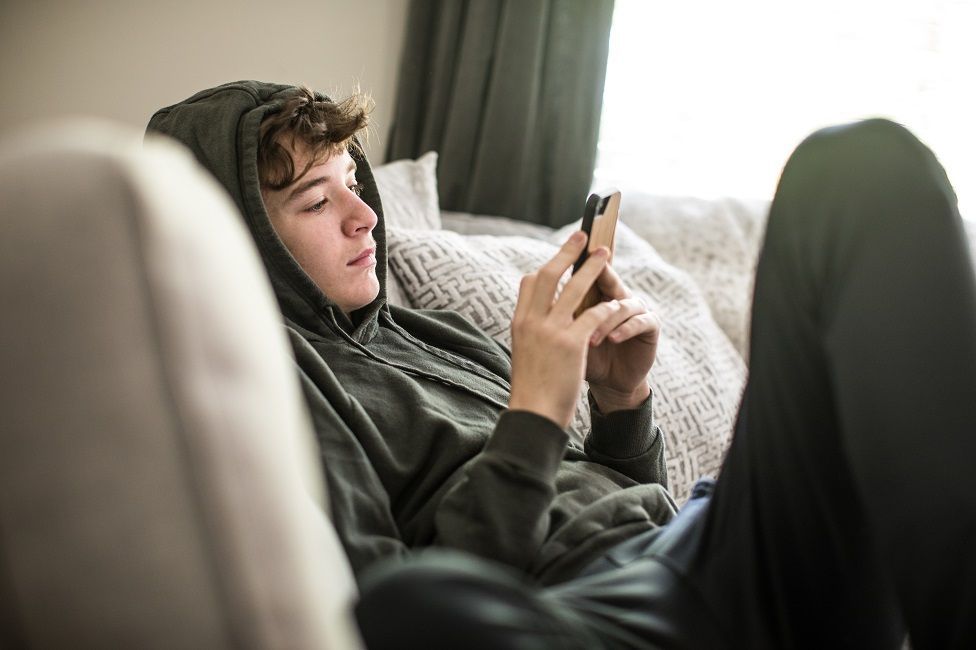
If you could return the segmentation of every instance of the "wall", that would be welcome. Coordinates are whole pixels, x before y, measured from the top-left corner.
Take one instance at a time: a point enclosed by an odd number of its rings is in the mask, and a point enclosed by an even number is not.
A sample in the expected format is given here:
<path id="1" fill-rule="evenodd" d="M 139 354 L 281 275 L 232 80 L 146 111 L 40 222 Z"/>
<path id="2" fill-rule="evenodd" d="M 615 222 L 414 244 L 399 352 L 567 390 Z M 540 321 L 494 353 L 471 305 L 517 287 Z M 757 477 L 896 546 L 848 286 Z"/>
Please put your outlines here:
<path id="1" fill-rule="evenodd" d="M 143 128 L 155 109 L 180 101 L 199 90 L 228 81 L 247 79 L 307 84 L 313 88 L 342 95 L 357 83 L 377 101 L 368 150 L 372 161 L 381 160 L 394 103 L 400 50 L 403 38 L 408 0 L 282 0 L 262 3 L 245 0 L 177 0 L 0 0 L 0 82 L 2 86 L 0 132 L 12 131 L 32 119 L 78 114 L 108 117 Z"/>

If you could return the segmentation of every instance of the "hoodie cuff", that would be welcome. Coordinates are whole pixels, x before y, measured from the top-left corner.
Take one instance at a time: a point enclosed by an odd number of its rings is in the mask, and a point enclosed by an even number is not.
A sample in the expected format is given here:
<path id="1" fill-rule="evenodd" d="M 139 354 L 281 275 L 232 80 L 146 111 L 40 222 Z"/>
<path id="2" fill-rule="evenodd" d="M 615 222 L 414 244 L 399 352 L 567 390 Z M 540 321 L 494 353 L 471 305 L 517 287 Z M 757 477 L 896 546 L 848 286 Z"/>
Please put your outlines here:
<path id="1" fill-rule="evenodd" d="M 629 459 L 643 455 L 652 447 L 658 435 L 658 431 L 653 422 L 652 409 L 652 395 L 648 396 L 636 409 L 615 411 L 605 415 L 600 411 L 592 393 L 588 393 L 588 398 L 591 417 L 591 432 L 587 440 L 588 445 L 603 456 L 619 459 Z"/>
<path id="2" fill-rule="evenodd" d="M 614 469 L 636 481 L 645 484 L 656 483 L 668 488 L 668 479 L 665 455 L 664 433 L 653 422 L 650 395 L 637 409 L 601 414 L 591 394 L 590 401 L 592 429 L 584 444 L 584 451 L 591 459 Z"/>
<path id="3" fill-rule="evenodd" d="M 518 466 L 531 473 L 544 476 L 548 478 L 554 475 L 565 453 L 569 435 L 553 421 L 543 416 L 528 411 L 508 410 L 503 412 L 499 418 L 494 431 L 486 446 L 485 451 L 505 458 L 508 462 Z"/>

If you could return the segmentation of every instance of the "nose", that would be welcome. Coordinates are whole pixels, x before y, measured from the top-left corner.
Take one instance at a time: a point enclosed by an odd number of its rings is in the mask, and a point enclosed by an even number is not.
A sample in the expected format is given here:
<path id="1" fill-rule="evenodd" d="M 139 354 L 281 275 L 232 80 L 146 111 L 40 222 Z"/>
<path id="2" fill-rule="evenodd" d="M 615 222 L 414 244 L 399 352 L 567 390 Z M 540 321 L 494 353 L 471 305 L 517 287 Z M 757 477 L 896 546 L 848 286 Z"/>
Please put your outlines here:
<path id="1" fill-rule="evenodd" d="M 343 229 L 346 235 L 351 237 L 369 233 L 374 229 L 378 222 L 378 218 L 372 208 L 358 196 L 354 194 L 350 197 L 348 213 L 343 223 Z"/>

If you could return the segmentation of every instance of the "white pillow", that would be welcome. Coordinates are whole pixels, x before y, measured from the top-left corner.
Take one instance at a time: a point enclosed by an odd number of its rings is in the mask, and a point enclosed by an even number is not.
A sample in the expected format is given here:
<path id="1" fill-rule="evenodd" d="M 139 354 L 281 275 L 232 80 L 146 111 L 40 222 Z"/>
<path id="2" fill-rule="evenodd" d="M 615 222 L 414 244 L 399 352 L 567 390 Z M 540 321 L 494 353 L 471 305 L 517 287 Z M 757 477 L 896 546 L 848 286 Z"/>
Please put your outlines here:
<path id="1" fill-rule="evenodd" d="M 664 261 L 653 248 L 621 223 L 618 227 L 614 267 L 635 294 L 641 297 L 664 323 L 657 360 L 650 374 L 656 419 L 666 433 L 671 490 L 679 502 L 688 497 L 692 484 L 702 475 L 717 475 L 726 448 L 745 379 L 744 362 L 711 316 L 708 305 L 691 277 Z M 536 269 L 556 252 L 557 246 L 577 224 L 558 231 L 549 242 L 517 236 L 468 236 L 446 231 L 423 233 L 395 228 L 388 237 L 390 267 L 416 308 L 457 310 L 498 341 L 510 346 L 510 324 L 521 276 Z M 571 431 L 578 444 L 589 427 L 589 415 L 582 392 Z"/>
<path id="2" fill-rule="evenodd" d="M 424 154 L 415 160 L 404 159 L 395 161 L 373 168 L 373 173 L 382 202 L 386 227 L 410 229 L 440 229 L 441 225 L 436 173 L 437 153 L 432 151 Z"/>

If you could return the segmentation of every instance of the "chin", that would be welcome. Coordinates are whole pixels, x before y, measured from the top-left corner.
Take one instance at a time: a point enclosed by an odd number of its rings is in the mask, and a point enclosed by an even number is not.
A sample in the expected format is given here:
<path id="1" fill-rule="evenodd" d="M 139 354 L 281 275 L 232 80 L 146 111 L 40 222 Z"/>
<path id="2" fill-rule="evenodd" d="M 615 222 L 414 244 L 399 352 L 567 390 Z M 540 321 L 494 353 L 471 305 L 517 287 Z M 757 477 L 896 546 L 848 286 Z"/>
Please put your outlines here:
<path id="1" fill-rule="evenodd" d="M 378 285 L 372 290 L 364 293 L 358 296 L 354 300 L 350 300 L 351 303 L 358 305 L 353 311 L 367 306 L 373 302 L 379 294 L 379 288 Z"/>

